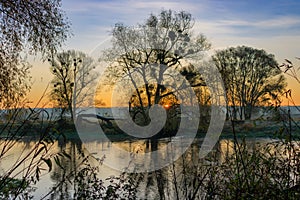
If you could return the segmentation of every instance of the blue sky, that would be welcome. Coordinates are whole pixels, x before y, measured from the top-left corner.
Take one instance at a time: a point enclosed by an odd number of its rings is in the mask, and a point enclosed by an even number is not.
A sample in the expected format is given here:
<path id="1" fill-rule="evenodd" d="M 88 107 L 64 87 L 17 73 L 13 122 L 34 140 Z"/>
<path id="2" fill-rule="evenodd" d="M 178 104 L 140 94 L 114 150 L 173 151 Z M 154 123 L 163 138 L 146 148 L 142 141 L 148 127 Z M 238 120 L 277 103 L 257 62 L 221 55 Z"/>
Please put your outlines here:
<path id="1" fill-rule="evenodd" d="M 171 9 L 175 11 L 180 11 L 182 10 L 190 12 L 196 21 L 195 27 L 195 31 L 203 33 L 209 38 L 213 46 L 213 50 L 225 48 L 230 46 L 245 45 L 262 48 L 275 55 L 279 62 L 282 62 L 284 58 L 293 58 L 300 55 L 300 1 L 296 0 L 259 0 L 244 1 L 222 0 L 195 0 L 179 1 L 175 0 L 155 1 L 140 1 L 126 0 L 122 1 L 96 0 L 62 0 L 63 8 L 72 23 L 72 27 L 74 36 L 66 43 L 66 49 L 75 49 L 82 50 L 88 53 L 100 43 L 107 38 L 112 27 L 118 22 L 122 22 L 127 25 L 135 25 L 143 22 L 152 13 L 157 14 L 163 9 Z"/>
<path id="2" fill-rule="evenodd" d="M 237 0 L 192 0 L 180 1 L 176 0 L 152 1 L 140 0 L 142 1 L 126 0 L 62 0 L 62 6 L 72 24 L 72 31 L 74 36 L 68 40 L 63 48 L 64 50 L 71 49 L 80 50 L 89 53 L 105 40 L 109 37 L 109 32 L 116 22 L 121 22 L 127 25 L 135 25 L 138 23 L 143 23 L 150 13 L 158 14 L 163 9 L 171 9 L 175 11 L 187 11 L 191 13 L 195 20 L 195 24 L 194 31 L 205 34 L 212 44 L 213 48 L 211 52 L 218 49 L 223 49 L 230 46 L 245 45 L 261 49 L 265 49 L 268 53 L 273 53 L 280 64 L 286 58 L 292 59 L 296 57 L 300 57 L 300 0 L 253 0 L 249 1 Z M 44 74 L 41 69 L 36 68 L 35 72 L 39 74 Z M 39 80 L 39 76 L 34 79 Z"/>

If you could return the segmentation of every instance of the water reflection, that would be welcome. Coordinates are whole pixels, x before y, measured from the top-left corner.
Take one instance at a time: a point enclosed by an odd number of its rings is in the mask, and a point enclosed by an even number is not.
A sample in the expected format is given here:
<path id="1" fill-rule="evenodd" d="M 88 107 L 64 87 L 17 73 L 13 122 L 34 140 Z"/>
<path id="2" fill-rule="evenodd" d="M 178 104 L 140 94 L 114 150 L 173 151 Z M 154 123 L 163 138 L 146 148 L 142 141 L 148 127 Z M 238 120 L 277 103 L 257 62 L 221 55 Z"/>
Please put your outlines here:
<path id="1" fill-rule="evenodd" d="M 60 156 L 59 164 L 54 164 L 50 174 L 46 170 L 43 174 L 40 181 L 36 184 L 35 199 L 38 199 L 55 187 L 57 188 L 56 193 L 52 194 L 51 199 L 67 199 L 71 197 L 75 190 L 72 180 L 87 154 L 90 155 L 89 160 L 92 165 L 99 165 L 98 160 L 108 155 L 119 157 L 111 150 L 116 147 L 132 153 L 136 155 L 146 153 L 161 148 L 165 148 L 170 141 L 168 138 L 154 141 L 145 140 L 110 142 L 106 141 L 89 142 L 84 144 L 89 146 L 90 152 L 87 152 L 84 145 L 80 141 L 76 140 L 66 142 L 60 141 L 56 141 L 52 146 L 50 151 L 52 155 L 64 152 L 67 156 Z M 175 198 L 179 194 L 186 197 L 193 194 L 196 189 L 193 185 L 201 180 L 201 176 L 204 176 L 205 172 L 199 172 L 199 167 L 204 165 L 211 166 L 216 161 L 222 162 L 226 158 L 234 152 L 234 144 L 232 140 L 228 139 L 223 139 L 218 142 L 209 156 L 215 158 L 211 160 L 199 159 L 199 155 L 202 142 L 202 139 L 196 139 L 183 156 L 163 169 L 152 172 L 146 172 L 141 175 L 142 179 L 139 185 L 140 189 L 140 197 L 146 195 L 152 198 L 160 198 L 166 193 L 170 199 Z M 11 167 L 19 159 L 32 149 L 36 143 L 35 141 L 18 141 L 5 157 L 0 160 L 0 173 L 2 174 Z M 102 165 L 98 175 L 100 178 L 104 179 L 112 175 L 118 176 L 121 173 L 109 167 L 111 166 Z M 264 139 L 248 141 L 249 146 L 255 147 L 257 143 L 270 141 Z M 174 151 L 177 149 L 167 149 L 166 154 L 170 151 Z M 161 155 L 161 159 L 168 157 L 165 155 Z M 26 167 L 27 163 L 25 162 L 21 167 Z M 181 138 L 183 144 L 185 139 Z"/>

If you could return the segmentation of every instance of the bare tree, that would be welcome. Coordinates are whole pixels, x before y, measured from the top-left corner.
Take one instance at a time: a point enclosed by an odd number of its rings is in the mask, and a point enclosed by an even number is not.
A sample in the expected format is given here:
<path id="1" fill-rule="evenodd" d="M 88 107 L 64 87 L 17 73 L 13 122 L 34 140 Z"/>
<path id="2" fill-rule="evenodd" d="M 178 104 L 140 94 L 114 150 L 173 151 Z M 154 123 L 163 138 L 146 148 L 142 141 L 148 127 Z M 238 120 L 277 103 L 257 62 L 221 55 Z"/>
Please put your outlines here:
<path id="1" fill-rule="evenodd" d="M 131 85 L 135 88 L 135 93 L 129 101 L 129 107 L 133 106 L 140 107 L 146 122 L 149 120 L 147 114 L 144 112 L 154 104 L 177 104 L 175 96 L 183 95 L 187 86 L 177 82 L 178 75 L 182 76 L 194 87 L 203 85 L 199 75 L 192 64 L 186 62 L 186 60 L 191 59 L 198 60 L 202 58 L 204 52 L 210 48 L 210 44 L 204 35 L 200 34 L 195 36 L 192 32 L 194 22 L 191 14 L 183 11 L 177 13 L 170 10 L 163 10 L 158 16 L 151 14 L 144 24 L 141 24 L 136 27 L 129 27 L 122 24 L 116 24 L 112 32 L 113 38 L 113 48 L 104 51 L 104 58 L 111 62 L 114 61 L 106 72 L 106 76 L 113 84 L 121 79 Z M 134 74 L 140 74 L 141 81 L 137 80 Z M 170 89 L 177 84 L 177 91 Z M 142 82 L 142 86 L 137 82 Z M 178 72 L 177 76 L 174 71 Z"/>
<path id="2" fill-rule="evenodd" d="M 61 118 L 65 112 L 65 111 L 69 111 L 72 119 L 75 117 L 74 113 L 77 107 L 82 107 L 88 103 L 86 101 L 93 99 L 93 95 L 89 89 L 92 85 L 97 77 L 97 73 L 93 71 L 95 68 L 95 64 L 92 58 L 87 56 L 85 53 L 72 50 L 71 50 L 57 54 L 55 60 L 48 59 L 51 64 L 51 71 L 54 76 L 52 82 L 53 86 L 51 94 L 51 99 L 58 107 L 62 109 L 61 114 Z"/>
<path id="3" fill-rule="evenodd" d="M 229 106 L 233 107 L 233 116 L 236 120 L 238 112 L 240 119 L 250 119 L 253 107 L 258 106 L 265 105 L 275 100 L 278 100 L 286 85 L 285 79 L 281 72 L 275 59 L 273 54 L 267 54 L 264 50 L 260 50 L 244 46 L 240 46 L 235 48 L 233 47 L 219 51 L 213 56 L 213 60 L 221 73 L 225 87 Z"/>

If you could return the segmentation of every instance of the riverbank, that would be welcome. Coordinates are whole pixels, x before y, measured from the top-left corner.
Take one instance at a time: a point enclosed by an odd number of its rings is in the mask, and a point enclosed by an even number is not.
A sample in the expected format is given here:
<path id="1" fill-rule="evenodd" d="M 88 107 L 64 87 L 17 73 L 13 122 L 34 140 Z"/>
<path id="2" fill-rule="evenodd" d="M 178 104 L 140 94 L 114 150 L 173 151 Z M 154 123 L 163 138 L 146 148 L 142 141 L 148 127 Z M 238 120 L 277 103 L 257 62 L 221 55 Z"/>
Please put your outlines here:
<path id="1" fill-rule="evenodd" d="M 83 135 L 78 134 L 75 126 L 72 122 L 68 121 L 61 122 L 60 120 L 55 122 L 30 122 L 23 125 L 21 124 L 15 124 L 8 126 L 5 124 L 0 124 L 0 129 L 3 130 L 0 135 L 0 139 L 12 139 L 12 138 L 20 140 L 38 140 L 41 136 L 45 137 L 46 136 L 54 140 L 80 140 Z M 249 120 L 247 121 L 225 121 L 223 129 L 219 139 L 230 139 L 234 137 L 234 133 L 237 138 L 277 138 L 281 137 L 289 131 L 290 128 L 293 138 L 300 138 L 299 129 L 299 121 L 292 123 L 288 126 L 283 122 L 281 121 Z M 100 134 L 94 131 L 86 131 L 83 138 L 88 141 L 93 141 L 96 135 L 97 140 L 124 141 L 127 140 L 139 140 L 121 131 L 114 122 L 110 124 L 99 121 L 99 130 L 101 126 L 101 129 L 105 134 Z M 206 128 L 200 128 L 195 138 L 204 138 L 206 134 Z M 168 138 L 167 134 L 159 137 L 158 137 L 152 139 Z M 172 135 L 176 135 L 175 131 Z"/>

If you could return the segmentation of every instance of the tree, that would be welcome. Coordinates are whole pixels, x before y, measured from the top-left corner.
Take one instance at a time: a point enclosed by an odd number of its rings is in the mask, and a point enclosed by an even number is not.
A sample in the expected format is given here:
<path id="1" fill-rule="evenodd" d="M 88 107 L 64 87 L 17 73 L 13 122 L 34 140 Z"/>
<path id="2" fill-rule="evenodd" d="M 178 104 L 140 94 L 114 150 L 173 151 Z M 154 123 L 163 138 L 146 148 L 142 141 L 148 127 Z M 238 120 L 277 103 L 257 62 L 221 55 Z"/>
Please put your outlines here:
<path id="1" fill-rule="evenodd" d="M 61 118 L 65 112 L 65 111 L 69 111 L 72 119 L 75 117 L 74 113 L 77 107 L 81 107 L 85 105 L 87 100 L 88 102 L 93 95 L 89 89 L 94 82 L 97 77 L 97 73 L 93 71 L 95 68 L 95 64 L 92 58 L 86 55 L 85 53 L 71 50 L 57 54 L 55 59 L 48 59 L 51 64 L 51 71 L 54 76 L 52 83 L 52 87 L 51 98 L 54 103 L 62 109 L 61 114 Z"/>
<path id="2" fill-rule="evenodd" d="M 49 150 L 54 143 L 56 136 L 52 134 L 53 126 L 48 112 L 43 109 L 22 109 L 27 104 L 22 102 L 31 85 L 30 80 L 30 66 L 26 60 L 28 54 L 35 55 L 39 52 L 45 58 L 52 55 L 61 45 L 66 39 L 70 28 L 63 11 L 60 9 L 61 5 L 60 0 L 46 0 L 40 1 L 36 0 L 32 1 L 24 0 L 0 0 L 0 109 L 7 109 L 1 110 L 1 114 L 9 114 L 9 117 L 1 122 L 1 138 L 5 137 L 5 139 L 0 141 L 1 150 L 0 155 L 0 163 L 5 162 L 5 158 L 13 153 L 12 151 L 17 148 L 19 154 L 17 159 L 5 167 L 5 170 L 1 170 L 0 181 L 0 197 L 5 199 L 30 198 L 27 189 L 29 185 L 38 181 L 42 170 L 45 170 L 45 163 L 50 171 L 52 167 L 52 163 L 50 159 L 53 155 Z M 36 135 L 37 137 L 33 145 L 21 147 L 17 143 L 26 137 Z M 45 118 L 48 122 L 44 123 Z"/>
<path id="3" fill-rule="evenodd" d="M 29 63 L 22 59 L 17 64 L 12 61 L 11 62 L 6 60 L 5 63 L 1 63 L 0 64 L 0 107 L 1 109 L 5 109 L 10 108 L 10 109 L 19 107 L 23 106 L 23 104 L 22 99 L 26 96 L 27 92 L 31 89 L 31 81 L 30 70 L 31 66 Z M 1 62 L 1 58 L 0 57 L 0 62 Z"/>
<path id="4" fill-rule="evenodd" d="M 187 61 L 189 59 L 198 60 L 202 57 L 204 52 L 210 48 L 210 44 L 204 35 L 200 34 L 196 36 L 192 34 L 194 23 L 191 14 L 183 11 L 177 13 L 170 10 L 162 10 L 158 16 L 151 14 L 144 24 L 141 24 L 136 27 L 130 27 L 119 23 L 115 25 L 112 31 L 113 41 L 112 48 L 105 50 L 104 54 L 104 58 L 112 63 L 106 72 L 106 76 L 112 85 L 121 80 L 124 85 L 129 85 L 133 86 L 134 90 L 131 97 L 129 97 L 129 107 L 138 107 L 144 119 L 146 125 L 150 120 L 147 112 L 152 105 L 156 104 L 164 105 L 167 104 L 173 105 L 178 103 L 178 96 L 185 96 L 187 86 L 182 79 L 178 79 L 181 75 L 193 87 L 197 87 L 205 85 L 195 67 Z"/>
<path id="5" fill-rule="evenodd" d="M 29 84 L 26 84 L 29 74 L 28 66 L 21 56 L 21 52 L 27 49 L 27 53 L 32 53 L 41 52 L 43 56 L 53 53 L 62 43 L 67 38 L 69 29 L 69 23 L 67 22 L 63 12 L 60 8 L 61 4 L 60 0 L 31 1 L 23 0 L 16 1 L 14 0 L 0 0 L 0 9 L 1 13 L 0 18 L 0 67 L 1 71 L 0 76 L 0 100 L 2 108 L 11 106 L 11 102 L 15 102 L 22 98 L 29 87 Z"/>
<path id="6" fill-rule="evenodd" d="M 224 50 L 217 51 L 215 55 L 212 58 L 215 64 L 219 70 L 223 79 L 227 97 L 228 104 L 233 110 L 233 118 L 237 120 L 237 113 L 239 113 L 239 119 L 250 119 L 253 107 L 258 106 L 265 105 L 279 99 L 280 94 L 282 93 L 286 85 L 285 79 L 281 72 L 275 59 L 273 54 L 267 54 L 264 50 L 260 50 L 244 46 L 240 46 L 236 47 L 232 47 Z"/>

